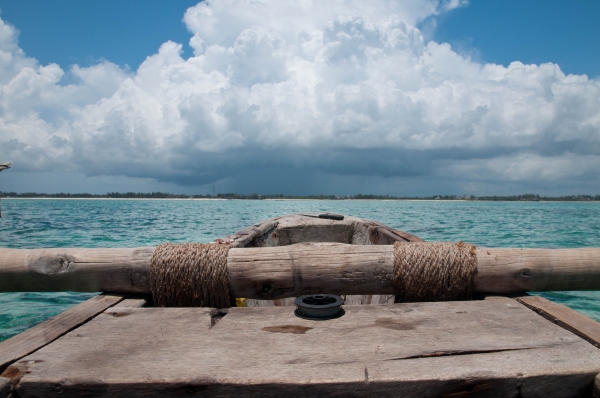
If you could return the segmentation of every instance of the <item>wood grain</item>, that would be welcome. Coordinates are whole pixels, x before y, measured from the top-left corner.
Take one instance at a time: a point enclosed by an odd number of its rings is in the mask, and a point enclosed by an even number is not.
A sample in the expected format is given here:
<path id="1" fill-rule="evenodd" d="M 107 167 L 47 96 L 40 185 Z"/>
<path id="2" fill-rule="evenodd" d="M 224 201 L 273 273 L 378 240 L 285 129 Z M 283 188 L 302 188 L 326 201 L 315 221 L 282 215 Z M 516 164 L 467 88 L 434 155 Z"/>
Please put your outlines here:
<path id="1" fill-rule="evenodd" d="M 585 339 L 596 347 L 600 347 L 600 324 L 584 315 L 563 305 L 555 303 L 539 296 L 525 296 L 517 298 L 518 301 L 553 322 Z"/>
<path id="2" fill-rule="evenodd" d="M 394 293 L 392 282 L 393 268 L 393 246 L 348 245 L 331 243 L 305 243 L 296 245 L 261 248 L 231 249 L 228 259 L 231 290 L 239 297 L 258 299 L 271 299 L 289 297 L 296 295 L 327 292 L 334 294 L 390 295 Z M 600 290 L 600 249 L 507 249 L 477 248 L 478 271 L 474 279 L 473 291 L 481 293 L 517 294 L 529 291 L 578 290 Z"/>
<path id="3" fill-rule="evenodd" d="M 235 297 L 263 300 L 281 299 L 306 294 L 325 292 L 346 295 L 392 295 L 393 245 L 356 245 L 336 243 L 302 243 L 293 245 L 270 247 L 231 248 L 228 258 L 230 287 Z M 148 268 L 153 248 L 131 249 L 50 249 L 32 250 L 0 249 L 0 291 L 97 291 L 131 293 L 150 293 Z M 600 290 L 600 248 L 562 249 L 515 249 L 477 248 L 478 271 L 474 279 L 473 290 L 480 293 L 517 294 L 530 291 L 583 290 Z"/>
<path id="4" fill-rule="evenodd" d="M 360 305 L 383 304 L 389 305 L 395 303 L 395 295 L 343 295 L 345 305 Z M 247 299 L 247 307 L 262 307 L 285 306 L 295 306 L 294 301 L 295 297 L 271 300 L 265 300 Z"/>
<path id="5" fill-rule="evenodd" d="M 334 220 L 318 218 L 317 214 L 312 215 L 302 214 L 291 214 L 266 220 L 256 224 L 234 234 L 217 240 L 224 243 L 230 243 L 235 247 L 268 247 L 281 246 L 299 243 L 314 242 L 345 243 L 359 245 L 389 245 L 397 241 L 405 241 L 422 242 L 423 240 L 406 232 L 395 230 L 383 224 L 373 221 L 345 215 L 343 220 Z"/>
<path id="6" fill-rule="evenodd" d="M 554 249 L 487 248 L 477 248 L 478 274 L 474 282 L 474 290 L 480 292 L 508 294 L 531 291 L 600 290 L 600 248 Z"/>
<path id="7" fill-rule="evenodd" d="M 393 294 L 393 266 L 392 247 L 373 245 L 355 245 L 331 243 L 305 243 L 279 247 L 232 249 L 229 252 L 227 265 L 229 274 L 231 291 L 234 296 L 256 299 L 274 299 L 299 296 L 303 294 L 320 293 L 359 295 L 364 294 Z"/>
<path id="8" fill-rule="evenodd" d="M 0 343 L 0 373 L 10 364 L 48 344 L 94 317 L 101 312 L 123 300 L 123 296 L 107 295 L 98 295 L 66 311 L 11 338 Z"/>
<path id="9" fill-rule="evenodd" d="M 486 301 L 398 304 L 387 306 L 346 306 L 346 315 L 334 320 L 317 322 L 296 318 L 288 307 L 232 308 L 215 324 L 210 309 L 192 308 L 112 308 L 51 344 L 11 366 L 12 373 L 22 375 L 16 391 L 21 398 L 59 394 L 63 397 L 166 397 L 194 394 L 211 397 L 238 396 L 358 396 L 449 397 L 478 396 L 568 397 L 591 396 L 595 376 L 600 372 L 600 351 L 570 332 L 546 320 L 512 299 Z"/>
<path id="10" fill-rule="evenodd" d="M 10 379 L 2 377 L 0 377 L 0 398 L 8 398 L 11 391 L 12 384 Z"/>
<path id="11" fill-rule="evenodd" d="M 140 308 L 148 306 L 152 306 L 152 301 L 151 297 L 148 297 L 144 298 L 127 298 L 123 300 L 114 306 L 116 308 Z"/>
<path id="12" fill-rule="evenodd" d="M 110 292 L 133 293 L 149 293 L 150 289 L 149 272 L 149 264 L 154 248 L 149 247 L 141 248 L 87 249 L 71 248 L 49 249 L 0 249 L 0 292 L 32 291 L 41 292 L 47 291 Z"/>

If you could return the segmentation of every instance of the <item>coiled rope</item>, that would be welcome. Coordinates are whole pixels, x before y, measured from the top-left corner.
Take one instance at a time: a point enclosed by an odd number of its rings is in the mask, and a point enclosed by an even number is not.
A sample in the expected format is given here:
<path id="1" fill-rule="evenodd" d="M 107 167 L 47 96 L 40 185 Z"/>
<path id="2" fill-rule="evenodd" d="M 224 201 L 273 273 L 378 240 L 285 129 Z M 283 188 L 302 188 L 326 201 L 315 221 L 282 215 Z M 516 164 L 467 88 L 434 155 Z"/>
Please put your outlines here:
<path id="1" fill-rule="evenodd" d="M 192 243 L 174 244 L 167 243 L 157 246 L 151 259 L 150 272 L 152 295 L 155 306 L 170 307 L 207 307 L 226 308 L 231 306 L 227 265 L 227 254 L 232 245 L 215 243 L 208 244 Z M 473 279 L 477 272 L 476 246 L 461 242 L 456 243 L 404 242 L 395 242 L 394 247 L 394 260 L 393 283 L 396 293 L 396 302 L 447 301 L 471 298 Z"/>
<path id="2" fill-rule="evenodd" d="M 396 302 L 451 301 L 449 300 L 471 299 L 473 279 L 477 272 L 477 259 L 475 246 L 461 241 L 457 243 L 409 242 L 395 242 L 394 247 L 394 265 L 393 282 L 396 293 Z"/>
<path id="3" fill-rule="evenodd" d="M 227 254 L 232 245 L 213 243 L 209 244 L 193 243 L 174 244 L 164 243 L 156 248 L 151 259 L 150 268 L 151 289 L 154 305 L 162 307 L 208 307 L 225 308 L 230 307 L 229 280 L 227 268 Z"/>

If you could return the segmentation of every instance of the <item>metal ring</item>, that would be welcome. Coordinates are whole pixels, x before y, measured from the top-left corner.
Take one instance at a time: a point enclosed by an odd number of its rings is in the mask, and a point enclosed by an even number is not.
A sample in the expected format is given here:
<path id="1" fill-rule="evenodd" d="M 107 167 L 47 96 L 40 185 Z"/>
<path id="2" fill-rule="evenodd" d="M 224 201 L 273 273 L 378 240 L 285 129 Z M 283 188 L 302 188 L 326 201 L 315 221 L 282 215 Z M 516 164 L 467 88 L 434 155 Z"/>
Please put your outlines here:
<path id="1" fill-rule="evenodd" d="M 295 299 L 294 304 L 298 307 L 295 311 L 295 315 L 303 319 L 316 320 L 321 320 L 334 319 L 342 316 L 345 312 L 341 307 L 345 300 L 340 296 L 327 294 L 320 294 L 318 295 L 307 295 L 301 296 Z"/>

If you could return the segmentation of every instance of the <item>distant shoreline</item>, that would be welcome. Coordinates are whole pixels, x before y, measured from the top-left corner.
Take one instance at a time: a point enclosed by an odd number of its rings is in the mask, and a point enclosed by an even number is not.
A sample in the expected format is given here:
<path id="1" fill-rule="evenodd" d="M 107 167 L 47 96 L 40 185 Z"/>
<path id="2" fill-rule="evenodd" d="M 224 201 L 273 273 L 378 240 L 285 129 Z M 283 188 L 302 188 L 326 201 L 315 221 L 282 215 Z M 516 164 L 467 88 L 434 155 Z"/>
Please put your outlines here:
<path id="1" fill-rule="evenodd" d="M 426 202 L 465 202 L 470 200 L 460 199 L 451 200 L 447 199 L 432 200 L 434 199 L 320 199 L 306 198 L 262 199 L 240 199 L 218 198 L 114 198 L 92 197 L 88 198 L 48 197 L 0 197 L 3 200 L 106 200 L 110 201 L 125 200 L 129 200 L 133 201 L 138 200 L 161 201 L 161 200 L 182 201 L 223 201 L 232 200 L 239 201 L 250 200 L 273 201 L 309 201 L 320 200 L 343 201 L 386 201 L 390 202 L 403 201 Z"/>
<path id="2" fill-rule="evenodd" d="M 0 199 L 42 199 L 47 200 L 58 199 L 81 200 L 275 200 L 293 200 L 357 200 L 400 201 L 482 201 L 491 202 L 495 201 L 508 202 L 595 202 L 600 201 L 600 195 L 569 195 L 550 197 L 531 193 L 501 196 L 497 195 L 448 195 L 416 196 L 403 196 L 360 194 L 343 196 L 333 195 L 316 195 L 252 194 L 224 193 L 200 195 L 176 194 L 164 192 L 153 192 L 149 193 L 137 192 L 108 192 L 104 194 L 76 193 L 58 193 L 52 194 L 32 192 L 19 193 L 15 192 L 0 191 Z"/>
<path id="3" fill-rule="evenodd" d="M 100 197 L 20 197 L 2 196 L 0 199 L 5 200 L 68 200 L 83 201 L 87 200 L 92 201 L 189 201 L 222 201 L 233 200 L 237 201 L 250 200 L 281 201 L 314 201 L 318 200 L 339 201 L 370 201 L 393 202 L 529 202 L 559 203 L 565 202 L 598 203 L 600 200 L 594 199 L 585 200 L 577 199 L 553 199 L 547 200 L 543 199 L 537 200 L 491 199 L 439 199 L 399 198 L 390 199 L 366 198 L 346 198 L 342 199 L 322 198 L 256 198 L 181 198 L 122 198 Z"/>
<path id="4" fill-rule="evenodd" d="M 191 200 L 198 201 L 225 201 L 231 199 L 223 198 L 118 198 L 96 197 L 13 197 L 7 196 L 9 197 L 2 196 L 1 199 L 4 200 L 106 200 L 110 201 L 123 200 L 150 200 L 154 201 L 167 200 L 172 200 L 187 201 Z"/>

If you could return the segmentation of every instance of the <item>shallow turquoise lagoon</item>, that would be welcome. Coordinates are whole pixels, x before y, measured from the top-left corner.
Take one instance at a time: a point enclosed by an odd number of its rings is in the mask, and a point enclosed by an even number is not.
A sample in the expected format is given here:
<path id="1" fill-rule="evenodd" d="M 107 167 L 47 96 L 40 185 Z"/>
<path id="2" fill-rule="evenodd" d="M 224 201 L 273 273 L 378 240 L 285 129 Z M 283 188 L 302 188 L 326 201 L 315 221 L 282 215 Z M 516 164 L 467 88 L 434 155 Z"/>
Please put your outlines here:
<path id="1" fill-rule="evenodd" d="M 153 246 L 163 242 L 210 242 L 265 219 L 285 214 L 309 211 L 328 211 L 372 219 L 431 241 L 454 241 L 463 240 L 479 246 L 552 248 L 600 247 L 600 203 L 560 202 L 454 202 L 432 201 L 321 201 L 303 200 L 245 201 L 227 200 L 49 200 L 3 199 L 0 223 L 0 247 L 13 248 L 74 247 L 124 247 Z M 67 293 L 2 293 L 0 297 L 0 342 L 88 298 L 94 294 Z M 552 292 L 542 294 L 551 300 L 562 303 L 600 321 L 600 292 Z"/>

